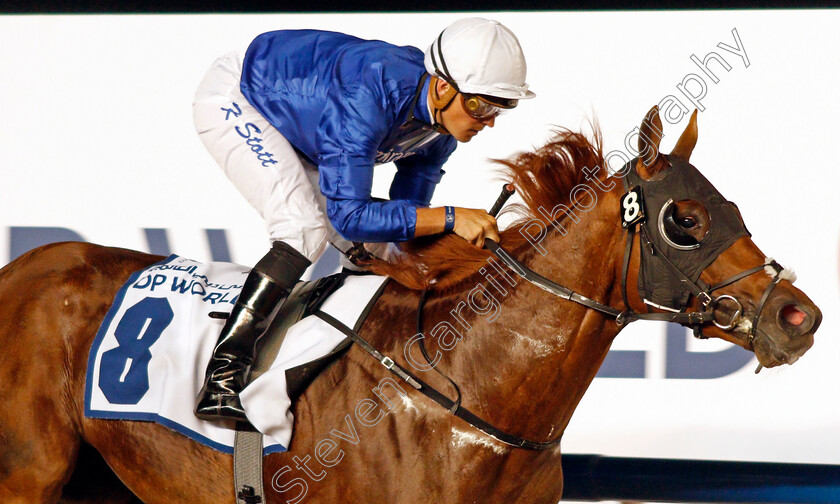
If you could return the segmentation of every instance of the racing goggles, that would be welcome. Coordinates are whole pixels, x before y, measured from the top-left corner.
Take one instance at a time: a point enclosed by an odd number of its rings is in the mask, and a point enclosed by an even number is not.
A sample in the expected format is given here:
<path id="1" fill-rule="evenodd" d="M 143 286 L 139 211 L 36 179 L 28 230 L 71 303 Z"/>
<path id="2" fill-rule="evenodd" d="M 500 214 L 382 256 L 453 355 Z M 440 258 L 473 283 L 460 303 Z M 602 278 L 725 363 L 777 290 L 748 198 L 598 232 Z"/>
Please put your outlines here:
<path id="1" fill-rule="evenodd" d="M 519 100 L 501 98 L 484 95 L 461 93 L 463 107 L 467 114 L 476 120 L 483 121 L 489 120 L 494 118 L 508 110 L 516 107 Z"/>

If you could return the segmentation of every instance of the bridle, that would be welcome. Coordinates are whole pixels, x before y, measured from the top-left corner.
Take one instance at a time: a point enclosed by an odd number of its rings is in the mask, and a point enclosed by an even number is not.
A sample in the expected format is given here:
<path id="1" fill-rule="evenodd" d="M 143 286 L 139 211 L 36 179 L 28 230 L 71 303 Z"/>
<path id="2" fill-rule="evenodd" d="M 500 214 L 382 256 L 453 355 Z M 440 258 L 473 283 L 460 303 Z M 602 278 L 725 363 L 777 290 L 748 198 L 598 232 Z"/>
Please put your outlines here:
<path id="1" fill-rule="evenodd" d="M 706 338 L 701 329 L 711 323 L 723 331 L 731 331 L 740 325 L 744 313 L 742 303 L 732 295 L 724 294 L 715 296 L 714 292 L 756 273 L 772 269 L 773 274 L 758 303 L 749 328 L 746 343 L 752 348 L 760 316 L 769 297 L 782 278 L 783 267 L 774 260 L 768 259 L 762 264 L 742 271 L 724 280 L 708 286 L 698 276 L 692 279 L 668 257 L 651 234 L 651 227 L 643 216 L 648 214 L 641 192 L 646 183 L 639 178 L 640 186 L 628 187 L 634 179 L 625 177 L 624 182 L 627 191 L 621 201 L 626 202 L 634 188 L 639 202 L 640 218 L 622 219 L 622 225 L 627 231 L 625 250 L 622 262 L 621 290 L 625 309 L 619 310 L 584 296 L 537 273 L 514 258 L 497 243 L 488 239 L 484 245 L 493 255 L 526 281 L 560 298 L 577 303 L 614 318 L 620 327 L 636 320 L 651 320 L 673 322 L 692 328 L 695 337 Z M 687 313 L 687 295 L 679 310 L 648 301 L 644 297 L 644 278 L 641 272 L 639 290 L 646 305 L 664 310 L 656 313 L 640 313 L 631 309 L 627 294 L 627 280 L 635 233 L 639 232 L 640 254 L 654 260 L 648 264 L 657 264 L 658 275 L 664 274 L 676 280 L 680 286 L 698 299 L 701 310 Z M 703 247 L 699 244 L 680 244 L 666 234 L 662 223 L 667 205 L 674 203 L 669 196 L 659 211 L 655 228 L 662 241 L 683 252 L 700 252 Z M 727 241 L 723 241 L 710 254 L 712 262 L 740 236 L 749 235 L 733 203 L 726 202 L 737 214 L 737 226 L 743 229 Z M 558 443 L 560 438 L 544 442 L 533 442 L 516 436 L 506 435 L 519 440 L 515 444 L 508 439 L 500 439 L 505 443 L 536 450 L 548 448 Z M 733 302 L 737 307 L 727 324 L 718 322 L 714 314 L 718 305 L 724 301 Z M 687 162 L 677 158 L 669 158 L 673 169 L 685 170 L 680 175 L 685 177 L 688 167 L 695 176 L 705 181 L 696 169 Z M 496 213 L 513 192 L 506 187 L 494 205 L 491 215 Z M 708 181 L 704 191 L 720 195 Z M 454 404 L 460 404 L 460 391 L 457 386 L 448 376 L 444 375 L 454 386 L 459 395 Z M 421 339 L 421 347 L 424 357 L 431 363 Z M 636 163 L 635 158 L 626 169 L 631 170 Z M 476 426 L 486 433 L 490 433 L 487 429 Z M 676 297 L 683 297 L 678 293 L 672 293 Z M 643 263 L 640 259 L 640 269 Z"/>
<path id="2" fill-rule="evenodd" d="M 675 274 L 679 275 L 701 303 L 702 311 L 689 312 L 681 311 L 669 311 L 657 313 L 639 313 L 630 309 L 626 296 L 626 283 L 633 231 L 628 231 L 627 243 L 622 276 L 622 291 L 627 309 L 619 310 L 591 299 L 554 282 L 535 272 L 511 256 L 499 245 L 490 239 L 485 242 L 485 247 L 512 270 L 528 282 L 556 296 L 582 305 L 614 318 L 620 327 L 637 320 L 648 320 L 672 322 L 693 328 L 694 335 L 699 338 L 706 338 L 701 329 L 710 322 L 725 332 L 731 330 L 738 326 L 742 318 L 743 310 L 741 303 L 733 296 L 725 294 L 712 298 L 712 292 L 770 267 L 775 271 L 773 278 L 763 293 L 753 318 L 748 337 L 748 344 L 752 346 L 758 321 L 763 308 L 773 289 L 779 282 L 783 267 L 773 260 L 741 272 L 721 282 L 708 286 L 701 280 L 691 281 L 665 257 L 658 255 Z M 727 325 L 722 324 L 715 319 L 714 311 L 723 300 L 733 301 L 738 307 Z M 668 309 L 661 306 L 654 306 L 661 309 Z"/>
<path id="3" fill-rule="evenodd" d="M 701 272 L 741 236 L 751 237 L 735 204 L 726 200 L 717 190 L 688 160 L 676 155 L 662 155 L 664 167 L 657 176 L 647 180 L 641 178 L 634 168 L 639 162 L 635 159 L 623 168 L 625 193 L 621 199 L 622 210 L 621 221 L 628 234 L 622 274 L 622 294 L 625 307 L 630 307 L 627 297 L 627 272 L 634 234 L 638 232 L 640 247 L 639 295 L 646 306 L 678 314 L 692 315 L 686 313 L 690 294 L 698 300 L 703 320 L 696 320 L 674 321 L 693 328 L 694 337 L 703 338 L 702 327 L 710 322 L 723 331 L 732 331 L 741 325 L 744 313 L 742 303 L 732 295 L 724 294 L 715 296 L 713 292 L 761 271 L 773 271 L 771 280 L 760 299 L 749 325 L 746 343 L 752 349 L 760 315 L 773 290 L 782 278 L 783 267 L 770 258 L 765 263 L 743 271 L 710 286 L 700 279 Z M 673 222 L 674 200 L 699 199 L 710 216 L 710 227 L 706 236 L 699 241 L 683 233 Z M 718 322 L 713 315 L 716 309 L 724 300 L 736 307 L 728 322 Z M 635 196 L 639 202 L 640 215 L 630 216 L 626 214 L 627 202 Z M 649 319 L 649 313 L 632 315 L 637 319 Z"/>
<path id="4" fill-rule="evenodd" d="M 624 177 L 625 194 L 621 198 L 622 209 L 628 209 L 627 201 L 638 203 L 637 214 L 623 212 L 621 222 L 627 233 L 625 249 L 622 264 L 621 289 L 625 310 L 619 310 L 581 295 L 538 274 L 511 256 L 498 244 L 490 239 L 485 242 L 485 247 L 519 276 L 536 286 L 559 297 L 582 305 L 614 318 L 620 327 L 637 320 L 650 320 L 672 322 L 692 328 L 694 336 L 703 339 L 702 329 L 710 323 L 724 331 L 731 331 L 740 326 L 743 319 L 744 311 L 741 302 L 732 295 L 724 294 L 715 296 L 714 292 L 761 271 L 773 270 L 772 278 L 762 295 L 752 317 L 746 343 L 752 348 L 758 322 L 764 307 L 773 290 L 782 278 L 783 267 L 773 259 L 709 286 L 699 278 L 699 271 L 693 279 L 669 257 L 663 243 L 688 255 L 705 257 L 704 265 L 700 272 L 740 236 L 750 236 L 733 204 L 725 200 L 688 162 L 674 156 L 666 156 L 672 171 L 679 171 L 679 178 L 694 177 L 693 186 L 713 197 L 721 199 L 724 203 L 718 205 L 724 210 L 715 224 L 728 221 L 730 232 L 728 238 L 718 243 L 714 250 L 704 250 L 700 243 L 691 244 L 679 243 L 665 232 L 664 214 L 673 201 L 673 196 L 660 197 L 664 202 L 658 212 L 650 212 L 650 206 L 656 199 L 657 188 L 652 188 L 653 183 L 641 179 L 635 172 L 636 158 L 621 170 L 628 174 Z M 639 233 L 640 269 L 647 263 L 653 270 L 646 281 L 643 271 L 639 273 L 639 294 L 645 305 L 663 311 L 642 313 L 631 310 L 627 292 L 627 281 L 635 234 Z M 673 299 L 681 299 L 678 309 L 646 299 L 645 293 L 650 290 L 646 282 L 651 278 L 667 279 L 679 291 L 667 293 Z M 737 307 L 727 323 L 717 322 L 714 312 L 723 301 L 734 303 Z M 683 291 L 695 297 L 700 303 L 700 311 L 687 312 L 689 295 L 683 295 Z M 655 225 L 647 219 L 647 215 L 658 215 Z M 503 201 L 510 195 L 503 192 L 499 199 Z M 660 180 L 661 186 L 671 186 Z"/>

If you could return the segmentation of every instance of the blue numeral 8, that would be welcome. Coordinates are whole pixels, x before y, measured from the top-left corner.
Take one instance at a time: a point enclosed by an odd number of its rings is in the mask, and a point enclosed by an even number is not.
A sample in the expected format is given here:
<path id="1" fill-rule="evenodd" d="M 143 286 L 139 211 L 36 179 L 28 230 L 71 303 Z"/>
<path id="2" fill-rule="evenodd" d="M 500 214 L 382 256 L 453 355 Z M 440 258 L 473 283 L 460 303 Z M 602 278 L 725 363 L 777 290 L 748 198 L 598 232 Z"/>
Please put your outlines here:
<path id="1" fill-rule="evenodd" d="M 127 309 L 116 328 L 115 333 L 119 346 L 104 353 L 101 358 L 99 385 L 105 396 L 111 404 L 137 404 L 149 389 L 148 365 L 151 358 L 150 348 L 158 339 L 171 322 L 174 314 L 167 299 L 147 297 Z"/>

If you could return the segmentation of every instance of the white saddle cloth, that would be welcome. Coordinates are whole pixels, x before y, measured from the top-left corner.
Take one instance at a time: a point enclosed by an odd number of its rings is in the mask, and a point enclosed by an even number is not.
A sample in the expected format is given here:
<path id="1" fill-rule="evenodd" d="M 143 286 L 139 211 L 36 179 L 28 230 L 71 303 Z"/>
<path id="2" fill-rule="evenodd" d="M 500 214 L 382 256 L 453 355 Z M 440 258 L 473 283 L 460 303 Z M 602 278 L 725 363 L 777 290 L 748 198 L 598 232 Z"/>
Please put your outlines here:
<path id="1" fill-rule="evenodd" d="M 236 300 L 250 268 L 228 263 L 201 263 L 173 255 L 163 261 L 133 274 L 119 291 L 101 326 L 90 351 L 86 384 L 85 415 L 94 418 L 155 421 L 216 449 L 229 453 L 233 450 L 234 432 L 229 425 L 198 420 L 193 413 L 195 398 L 203 383 L 205 369 L 225 320 L 209 318 L 212 311 L 229 312 Z M 293 421 L 286 383 L 286 370 L 326 355 L 345 339 L 344 335 L 318 318 L 310 315 L 290 328 L 271 367 L 243 391 L 241 397 L 248 419 L 264 436 L 264 453 L 286 451 L 292 436 Z M 375 276 L 351 276 L 323 304 L 322 309 L 352 328 L 386 278 Z"/>

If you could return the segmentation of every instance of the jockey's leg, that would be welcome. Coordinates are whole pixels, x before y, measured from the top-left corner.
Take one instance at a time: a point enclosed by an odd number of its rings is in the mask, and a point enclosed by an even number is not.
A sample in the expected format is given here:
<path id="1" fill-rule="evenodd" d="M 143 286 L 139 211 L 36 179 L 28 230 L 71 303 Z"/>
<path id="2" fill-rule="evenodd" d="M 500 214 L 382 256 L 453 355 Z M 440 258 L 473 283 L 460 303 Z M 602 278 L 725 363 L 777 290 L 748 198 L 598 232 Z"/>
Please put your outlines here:
<path id="1" fill-rule="evenodd" d="M 317 181 L 317 169 L 299 155 L 287 140 L 244 98 L 239 89 L 241 61 L 236 55 L 231 54 L 218 59 L 207 73 L 197 91 L 193 108 L 195 126 L 202 142 L 226 175 L 245 198 L 262 216 L 272 242 L 281 241 L 289 245 L 311 261 L 317 260 L 328 245 L 327 226 L 328 219 L 318 200 L 318 185 L 311 183 L 307 176 L 307 167 L 312 170 Z"/>
<path id="2" fill-rule="evenodd" d="M 283 300 L 309 264 L 321 256 L 327 245 L 327 220 L 316 199 L 317 188 L 312 186 L 307 178 L 303 160 L 285 138 L 254 109 L 242 95 L 239 89 L 241 61 L 236 55 L 227 55 L 214 62 L 197 90 L 193 109 L 196 128 L 203 143 L 230 180 L 264 219 L 273 247 L 249 274 L 239 298 L 222 332 L 208 368 L 204 386 L 198 397 L 196 416 L 207 419 L 246 419 L 237 394 L 244 388 L 247 373 L 253 360 L 254 346 L 271 321 L 270 314 Z"/>
<path id="3" fill-rule="evenodd" d="M 238 396 L 246 384 L 247 376 L 255 357 L 256 344 L 265 333 L 272 319 L 270 315 L 284 300 L 306 269 L 311 264 L 309 260 L 284 242 L 275 242 L 268 254 L 260 260 L 247 277 L 240 295 L 222 331 L 207 370 L 204 385 L 199 395 L 195 413 L 200 418 L 209 420 L 222 419 L 246 420 L 246 416 Z"/>

